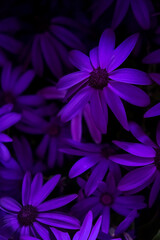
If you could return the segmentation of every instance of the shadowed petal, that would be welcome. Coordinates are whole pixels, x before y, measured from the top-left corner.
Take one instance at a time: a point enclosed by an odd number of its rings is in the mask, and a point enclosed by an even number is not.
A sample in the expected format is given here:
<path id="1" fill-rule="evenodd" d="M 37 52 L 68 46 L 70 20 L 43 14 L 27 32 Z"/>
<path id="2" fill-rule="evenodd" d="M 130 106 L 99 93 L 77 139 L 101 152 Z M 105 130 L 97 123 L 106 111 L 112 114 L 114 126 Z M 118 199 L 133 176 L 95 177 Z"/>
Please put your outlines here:
<path id="1" fill-rule="evenodd" d="M 93 120 L 91 113 L 90 105 L 88 104 L 87 103 L 84 109 L 84 117 L 86 121 L 89 131 L 93 139 L 97 144 L 101 142 L 101 134 L 99 130 L 97 128 L 94 121 Z"/>
<path id="2" fill-rule="evenodd" d="M 44 68 L 42 54 L 40 43 L 40 37 L 41 36 L 38 35 L 34 36 L 34 41 L 33 41 L 31 53 L 32 57 L 32 64 L 35 71 L 39 76 L 42 76 L 43 74 Z"/>
<path id="3" fill-rule="evenodd" d="M 154 203 L 160 190 L 160 176 L 159 172 L 158 172 L 155 180 L 151 189 L 151 191 L 149 197 L 149 207 L 153 207 L 152 206 Z"/>
<path id="4" fill-rule="evenodd" d="M 143 130 L 137 123 L 133 122 L 129 122 L 129 127 L 131 132 L 136 139 L 142 143 L 143 143 L 150 146 L 155 147 L 157 147 L 155 143 L 145 134 Z"/>
<path id="5" fill-rule="evenodd" d="M 130 225 L 131 225 L 135 218 L 139 216 L 136 210 L 132 210 L 134 211 L 131 211 L 127 217 L 120 223 L 116 229 L 115 234 L 118 235 L 122 233 L 126 230 L 127 230 Z"/>
<path id="6" fill-rule="evenodd" d="M 149 75 L 151 79 L 157 83 L 159 86 L 160 84 L 160 74 L 158 73 L 150 73 Z"/>
<path id="7" fill-rule="evenodd" d="M 160 49 L 159 49 L 157 50 L 156 50 L 150 53 L 143 59 L 143 63 L 150 64 L 155 64 L 160 63 Z"/>
<path id="8" fill-rule="evenodd" d="M 20 121 L 21 117 L 21 115 L 17 113 L 9 113 L 1 117 L 0 118 L 0 124 L 1 122 L 0 127 L 0 132 L 5 130 L 15 124 L 19 121 Z"/>
<path id="9" fill-rule="evenodd" d="M 160 122 L 158 122 L 156 133 L 156 140 L 158 145 L 160 146 Z"/>
<path id="10" fill-rule="evenodd" d="M 35 75 L 35 72 L 33 70 L 29 70 L 23 74 L 18 80 L 16 84 L 15 88 L 13 88 L 13 90 L 14 94 L 19 95 L 25 90 L 27 89 L 33 79 Z"/>
<path id="11" fill-rule="evenodd" d="M 124 0 L 117 0 L 116 2 L 116 6 L 114 12 L 112 23 L 112 28 L 115 29 L 121 22 L 125 16 L 128 10 L 130 1 L 128 0 L 122 1 Z"/>
<path id="12" fill-rule="evenodd" d="M 160 103 L 157 104 L 149 109 L 144 115 L 144 118 L 152 117 L 159 116 L 160 114 Z"/>
<path id="13" fill-rule="evenodd" d="M 62 77 L 62 69 L 60 60 L 55 48 L 52 43 L 50 39 L 47 34 L 45 35 L 41 35 L 40 43 L 41 43 L 42 52 L 47 64 L 51 71 L 55 76 L 59 78 L 61 75 Z"/>
<path id="14" fill-rule="evenodd" d="M 102 232 L 103 232 L 107 234 L 108 234 L 110 225 L 110 208 L 108 207 L 104 207 L 102 217 Z"/>
<path id="15" fill-rule="evenodd" d="M 78 115 L 74 117 L 71 121 L 71 131 L 73 140 L 76 141 L 80 142 L 81 141 L 82 131 L 82 115 L 80 112 Z"/>
<path id="16" fill-rule="evenodd" d="M 136 0 L 131 0 L 131 4 L 132 10 L 134 14 L 135 17 L 142 28 L 145 29 L 145 30 L 150 28 L 150 15 L 148 5 L 145 3 L 148 1 L 144 0 L 140 0 L 142 1 Z"/>

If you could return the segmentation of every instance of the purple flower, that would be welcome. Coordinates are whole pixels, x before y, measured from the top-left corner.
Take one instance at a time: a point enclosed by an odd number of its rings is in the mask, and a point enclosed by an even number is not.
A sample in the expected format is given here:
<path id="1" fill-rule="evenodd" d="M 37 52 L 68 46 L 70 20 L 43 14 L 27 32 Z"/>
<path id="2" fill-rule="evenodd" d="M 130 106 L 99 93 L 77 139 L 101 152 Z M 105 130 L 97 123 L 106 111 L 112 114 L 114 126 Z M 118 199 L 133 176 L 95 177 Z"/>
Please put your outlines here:
<path id="1" fill-rule="evenodd" d="M 23 117 L 22 122 L 17 125 L 17 128 L 22 131 L 26 132 L 30 134 L 35 134 L 42 135 L 42 139 L 36 150 L 36 154 L 40 159 L 44 159 L 47 154 L 47 163 L 50 168 L 54 167 L 56 163 L 60 166 L 62 166 L 64 158 L 63 157 L 63 153 L 58 150 L 61 146 L 65 137 L 70 137 L 70 133 L 69 128 L 65 124 L 60 121 L 59 117 L 57 117 L 58 109 L 59 109 L 55 104 L 51 104 L 38 109 L 33 111 L 23 111 Z M 45 118 L 46 116 L 49 117 L 47 121 Z"/>
<path id="2" fill-rule="evenodd" d="M 8 142 L 12 142 L 12 140 L 9 136 L 4 133 L 1 132 L 4 131 L 12 126 L 17 123 L 21 119 L 21 115 L 13 112 L 11 112 L 13 108 L 13 105 L 11 104 L 6 104 L 0 108 L 0 160 L 2 160 L 6 161 L 10 158 L 10 154 L 7 148 L 3 143 Z"/>
<path id="3" fill-rule="evenodd" d="M 137 42 L 138 35 L 136 34 L 129 37 L 114 50 L 115 44 L 115 36 L 113 31 L 109 29 L 106 29 L 101 36 L 98 48 L 95 48 L 90 51 L 90 57 L 88 57 L 80 51 L 72 51 L 70 55 L 71 61 L 73 65 L 80 69 L 80 71 L 66 75 L 59 80 L 57 87 L 62 90 L 68 89 L 68 97 L 71 99 L 65 107 L 61 110 L 59 114 L 64 122 L 71 120 L 79 114 L 82 114 L 87 104 L 90 106 L 90 116 L 93 120 L 99 132 L 103 134 L 107 132 L 108 114 L 107 104 L 118 120 L 125 129 L 128 130 L 128 122 L 124 106 L 120 98 L 124 99 L 130 103 L 141 107 L 146 106 L 150 103 L 149 97 L 145 92 L 131 84 L 147 85 L 151 83 L 146 73 L 139 70 L 128 68 L 124 68 L 116 70 L 125 60 L 127 58 Z M 79 121 L 78 120 L 75 128 L 79 129 Z"/>
<path id="4" fill-rule="evenodd" d="M 54 75 L 59 78 L 62 74 L 62 63 L 66 65 L 66 66 L 70 66 L 68 59 L 68 48 L 73 49 L 84 49 L 82 42 L 79 39 L 69 28 L 77 29 L 78 24 L 77 24 L 72 20 L 66 17 L 58 16 L 53 18 L 49 16 L 49 12 L 45 13 L 44 7 L 41 7 L 39 3 L 37 9 L 41 10 L 43 11 L 37 11 L 30 16 L 31 26 L 32 32 L 28 34 L 29 36 L 29 41 L 25 43 L 24 48 L 21 54 L 21 59 L 24 59 L 25 65 L 29 65 L 30 62 L 32 62 L 32 65 L 35 71 L 39 76 L 43 76 L 45 64 L 46 64 L 52 73 Z M 52 13 L 53 16 L 53 10 Z"/>
<path id="5" fill-rule="evenodd" d="M 144 197 L 142 196 L 133 196 L 131 195 L 127 196 L 123 196 L 123 194 L 119 191 L 118 190 L 116 186 L 115 180 L 112 174 L 108 174 L 107 179 L 106 177 L 106 182 L 100 182 L 98 187 L 94 193 L 89 197 L 83 199 L 74 205 L 72 209 L 75 214 L 81 218 L 90 209 L 93 213 L 94 218 L 95 218 L 101 214 L 102 214 L 102 222 L 101 231 L 108 234 L 109 233 L 110 221 L 110 211 L 111 209 L 121 215 L 126 217 L 124 221 L 120 223 L 116 230 L 116 235 L 117 235 L 123 232 L 127 229 L 134 219 L 138 216 L 137 211 L 139 209 L 145 208 L 147 206 L 144 202 Z"/>
<path id="6" fill-rule="evenodd" d="M 115 162 L 125 166 L 129 166 L 140 167 L 126 174 L 121 180 L 118 186 L 118 189 L 125 192 L 137 192 L 143 189 L 148 186 L 152 181 L 153 183 L 152 188 L 150 193 L 149 202 L 149 206 L 151 207 L 156 199 L 157 196 L 160 189 L 160 156 L 160 122 L 158 125 L 156 134 L 157 144 L 153 143 L 151 139 L 146 135 L 138 124 L 131 122 L 130 125 L 130 130 L 135 137 L 140 143 L 123 142 L 119 141 L 113 141 L 116 145 L 124 150 L 130 154 L 120 154 L 109 157 Z"/>
<path id="7" fill-rule="evenodd" d="M 38 172 L 46 170 L 41 161 L 34 161 L 32 152 L 31 147 L 27 140 L 23 137 L 19 138 L 15 137 L 13 139 L 13 144 L 15 160 L 12 156 L 7 160 L 5 160 L 1 161 L 0 168 L 0 195 L 3 196 L 9 196 L 16 197 L 18 200 L 20 196 L 20 192 L 22 181 L 26 172 L 29 171 L 33 174 L 37 173 Z"/>
<path id="8" fill-rule="evenodd" d="M 112 21 L 112 28 L 117 28 L 118 26 L 122 21 L 126 15 L 128 11 L 129 7 L 131 7 L 135 18 L 140 26 L 142 28 L 146 30 L 150 28 L 151 22 L 151 10 L 153 7 L 152 2 L 149 0 L 124 0 L 126 1 L 121 0 L 117 0 Z M 95 1 L 95 2 L 92 7 L 93 13 L 93 21 L 95 21 L 103 14 L 105 10 L 109 8 L 110 6 L 114 1 L 115 0 L 111 0 L 105 1 L 106 0 L 101 0 L 98 2 Z"/>
<path id="9" fill-rule="evenodd" d="M 23 93 L 29 86 L 33 79 L 35 75 L 34 71 L 33 70 L 29 70 L 25 72 L 23 71 L 23 67 L 19 67 L 13 68 L 10 63 L 7 63 L 3 69 L 1 77 L 1 85 L 0 98 L 2 103 L 6 104 L 10 103 L 14 105 L 14 110 L 21 113 L 24 107 L 25 108 L 34 107 L 39 105 L 43 103 L 43 100 L 41 96 L 35 95 L 29 94 L 31 95 L 23 95 Z"/>
<path id="10" fill-rule="evenodd" d="M 85 217 L 85 218 L 79 231 L 74 235 L 72 239 L 75 240 L 96 240 L 100 229 L 102 218 L 101 216 L 99 217 L 94 226 L 92 226 L 93 219 L 93 215 L 91 211 L 89 211 Z M 51 229 L 57 240 L 71 240 L 71 239 L 68 233 L 61 232 L 54 228 L 51 228 Z"/>
<path id="11" fill-rule="evenodd" d="M 61 147 L 61 151 L 68 154 L 78 156 L 84 156 L 78 160 L 72 167 L 69 173 L 69 177 L 74 178 L 85 172 L 90 169 L 92 170 L 87 182 L 85 186 L 85 194 L 89 196 L 90 195 L 94 192 L 97 187 L 99 183 L 99 181 L 102 181 L 108 170 L 115 176 L 117 182 L 121 179 L 121 174 L 119 166 L 111 161 L 109 159 L 110 156 L 115 154 L 115 150 L 112 145 L 111 147 L 109 144 L 98 145 L 90 143 L 80 143 L 67 139 L 66 139 L 63 146 Z"/>
<path id="12" fill-rule="evenodd" d="M 19 236 L 27 235 L 37 237 L 44 240 L 50 240 L 50 234 L 49 228 L 50 226 L 66 229 L 79 229 L 79 221 L 75 218 L 63 213 L 54 210 L 65 205 L 74 200 L 78 196 L 75 194 L 69 195 L 65 197 L 61 197 L 54 199 L 49 200 L 44 202 L 44 201 L 53 190 L 57 184 L 60 178 L 60 175 L 55 175 L 43 185 L 43 177 L 41 173 L 36 174 L 32 182 L 31 180 L 31 176 L 29 172 L 25 176 L 23 181 L 22 190 L 22 205 L 14 199 L 9 197 L 4 197 L 0 199 L 0 208 L 6 213 L 3 219 L 4 228 L 11 227 L 14 235 L 19 234 Z"/>

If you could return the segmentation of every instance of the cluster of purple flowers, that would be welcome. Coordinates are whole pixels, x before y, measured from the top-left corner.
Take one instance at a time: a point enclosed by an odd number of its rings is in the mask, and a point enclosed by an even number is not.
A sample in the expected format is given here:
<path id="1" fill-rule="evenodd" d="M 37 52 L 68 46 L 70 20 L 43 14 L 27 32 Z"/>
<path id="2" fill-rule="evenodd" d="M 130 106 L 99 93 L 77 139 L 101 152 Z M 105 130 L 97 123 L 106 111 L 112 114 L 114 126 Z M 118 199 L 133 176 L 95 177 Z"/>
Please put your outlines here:
<path id="1" fill-rule="evenodd" d="M 159 229 L 159 224 L 147 237 L 144 233 L 146 216 L 151 216 L 152 209 L 155 208 L 156 216 L 159 215 L 160 187 L 160 124 L 159 120 L 160 112 L 160 73 L 159 69 L 160 61 L 160 5 L 158 1 L 144 0 L 94 0 L 90 2 L 83 0 L 54 1 L 50 0 L 31 1 L 25 0 L 21 2 L 14 0 L 0 3 L 1 12 L 0 23 L 0 217 L 1 221 L 0 230 L 0 240 L 133 240 L 151 240 Z M 148 228 L 154 224 L 154 215 Z M 156 131 L 156 143 L 152 140 Z"/>

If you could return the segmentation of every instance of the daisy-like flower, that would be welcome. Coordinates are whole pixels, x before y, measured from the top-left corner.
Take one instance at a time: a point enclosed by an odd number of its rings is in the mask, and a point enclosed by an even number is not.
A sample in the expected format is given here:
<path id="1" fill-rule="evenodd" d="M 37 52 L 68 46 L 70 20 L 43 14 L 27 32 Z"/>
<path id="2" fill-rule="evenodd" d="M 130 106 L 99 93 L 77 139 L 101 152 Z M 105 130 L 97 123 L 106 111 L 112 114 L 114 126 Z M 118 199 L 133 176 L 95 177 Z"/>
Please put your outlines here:
<path id="1" fill-rule="evenodd" d="M 99 181 L 102 181 L 108 170 L 115 176 L 117 182 L 121 179 L 121 174 L 119 166 L 110 160 L 108 159 L 111 155 L 115 154 L 115 150 L 114 147 L 108 144 L 104 144 L 98 145 L 90 143 L 80 143 L 67 139 L 66 138 L 62 147 L 61 146 L 61 151 L 69 155 L 82 156 L 72 167 L 69 173 L 69 178 L 74 178 L 85 172 L 90 169 L 92 170 L 84 189 L 85 190 L 85 194 L 89 196 L 90 195 L 94 192 L 97 187 L 99 183 Z"/>
<path id="2" fill-rule="evenodd" d="M 113 161 L 122 165 L 126 166 L 141 167 L 127 173 L 121 180 L 117 188 L 122 191 L 131 193 L 132 192 L 137 192 L 143 189 L 149 185 L 153 182 L 149 198 L 149 206 L 151 207 L 156 199 L 157 196 L 160 189 L 160 123 L 158 124 L 156 133 L 157 145 L 146 135 L 138 124 L 131 122 L 130 125 L 130 130 L 134 136 L 140 143 L 131 142 L 113 141 L 117 146 L 129 153 L 130 154 L 123 154 L 115 155 L 110 157 Z"/>
<path id="3" fill-rule="evenodd" d="M 26 172 L 29 171 L 33 174 L 35 174 L 44 170 L 45 170 L 45 168 L 41 161 L 34 161 L 31 147 L 28 141 L 23 137 L 19 138 L 15 137 L 13 138 L 13 142 L 14 154 L 15 158 L 11 157 L 7 160 L 1 160 L 0 165 L 0 196 L 9 196 L 16 197 L 16 199 L 20 199 L 20 192 L 22 181 Z"/>
<path id="4" fill-rule="evenodd" d="M 0 160 L 2 160 L 6 161 L 10 158 L 10 154 L 7 148 L 3 143 L 10 142 L 12 142 L 12 140 L 9 136 L 2 132 L 6 130 L 15 124 L 21 119 L 21 115 L 17 113 L 13 112 L 11 112 L 13 108 L 13 105 L 11 104 L 6 104 L 0 108 Z"/>
<path id="5" fill-rule="evenodd" d="M 63 164 L 63 159 L 64 161 L 63 153 L 59 151 L 59 149 L 63 143 L 63 139 L 67 137 L 68 139 L 70 136 L 70 129 L 65 124 L 60 121 L 59 117 L 57 117 L 58 109 L 57 105 L 53 104 L 51 104 L 38 109 L 33 111 L 23 111 L 23 118 L 21 122 L 17 126 L 18 129 L 27 133 L 31 134 L 35 134 L 42 135 L 42 137 L 41 141 L 36 150 L 37 155 L 40 159 L 44 159 L 46 155 L 47 157 L 47 163 L 50 168 L 54 167 L 56 163 L 60 166 L 64 165 Z M 48 119 L 45 118 L 48 117 Z"/>
<path id="6" fill-rule="evenodd" d="M 125 0 L 127 1 L 120 0 L 116 0 L 116 4 L 112 21 L 112 28 L 114 28 L 115 29 L 122 21 L 126 15 L 128 11 L 129 7 L 131 7 L 133 13 L 135 18 L 140 26 L 142 28 L 146 30 L 150 28 L 151 22 L 151 11 L 153 7 L 152 2 L 149 0 Z M 105 10 L 109 8 L 110 6 L 114 1 L 115 0 L 111 0 L 105 1 L 106 0 L 101 0 L 98 2 L 95 1 L 95 2 L 92 7 L 93 15 L 93 21 L 96 21 L 99 16 L 103 14 Z"/>
<path id="7" fill-rule="evenodd" d="M 138 215 L 137 211 L 138 209 L 142 209 L 146 207 L 146 205 L 144 202 L 144 197 L 142 196 L 135 195 L 125 196 L 119 191 L 118 190 L 116 186 L 115 180 L 112 174 L 108 174 L 105 182 L 100 182 L 99 185 L 94 193 L 90 196 L 86 198 L 79 200 L 79 202 L 74 205 L 72 209 L 75 214 L 79 217 L 83 217 L 85 213 L 90 209 L 93 213 L 94 218 L 95 218 L 100 215 L 102 215 L 102 220 L 101 231 L 108 234 L 109 233 L 110 223 L 110 211 L 111 209 L 121 215 L 126 217 L 126 219 L 122 222 L 120 224 L 117 228 L 115 234 L 117 235 L 124 232 Z"/>
<path id="8" fill-rule="evenodd" d="M 43 103 L 43 100 L 41 96 L 31 94 L 29 95 L 23 95 L 23 93 L 29 86 L 33 79 L 35 75 L 35 73 L 33 70 L 29 70 L 25 72 L 23 71 L 23 67 L 19 67 L 13 68 L 11 64 L 12 63 L 7 63 L 3 69 L 1 77 L 1 84 L 0 95 L 1 103 L 8 104 L 8 103 L 13 104 L 14 108 L 15 111 L 21 113 L 24 107 L 25 108 L 34 107 L 39 105 Z"/>
<path id="9" fill-rule="evenodd" d="M 83 222 L 79 231 L 73 236 L 72 240 L 96 240 L 99 233 L 100 228 L 102 219 L 101 215 L 96 222 L 94 226 L 92 226 L 93 219 L 93 215 L 91 211 L 89 211 L 85 217 L 85 218 Z M 71 238 L 68 233 L 61 232 L 54 228 L 51 228 L 51 229 L 57 240 L 71 240 Z"/>
<path id="10" fill-rule="evenodd" d="M 67 66 L 69 65 L 68 58 L 68 49 L 84 49 L 82 42 L 79 39 L 71 30 L 72 29 L 76 30 L 78 26 L 73 20 L 67 17 L 58 16 L 54 5 L 56 5 L 51 3 L 45 3 L 42 1 L 38 1 L 35 8 L 31 2 L 30 6 L 30 11 L 25 20 L 23 30 L 27 36 L 21 56 L 20 58 L 25 60 L 25 66 L 31 63 L 36 73 L 40 76 L 44 74 L 45 64 L 49 68 L 53 75 L 59 78 L 63 74 L 62 67 L 62 62 Z M 53 16 L 55 12 L 55 17 Z M 28 27 L 25 29 L 26 25 Z"/>
<path id="11" fill-rule="evenodd" d="M 80 71 L 66 75 L 59 80 L 57 87 L 62 90 L 68 90 L 68 94 L 71 99 L 64 107 L 59 114 L 64 122 L 71 120 L 79 114 L 82 113 L 86 105 L 89 104 L 90 108 L 90 114 L 96 126 L 100 132 L 104 134 L 107 130 L 108 114 L 108 110 L 107 106 L 110 108 L 122 126 L 128 131 L 128 123 L 126 114 L 121 98 L 137 106 L 143 107 L 148 105 L 150 101 L 148 96 L 145 92 L 130 84 L 146 85 L 152 83 L 147 75 L 147 74 L 139 70 L 129 68 L 125 68 L 114 70 L 117 68 L 123 63 L 133 49 L 136 43 L 138 38 L 137 34 L 132 35 L 123 42 L 115 49 L 115 35 L 113 31 L 107 28 L 103 33 L 100 39 L 99 46 L 90 51 L 90 58 L 81 52 L 75 50 L 71 52 L 70 57 L 73 65 L 80 69 Z M 77 120 L 77 129 L 80 127 Z"/>
<path id="12" fill-rule="evenodd" d="M 55 209 L 59 208 L 69 203 L 74 200 L 77 196 L 76 194 L 72 194 L 67 196 L 49 200 L 44 202 L 44 201 L 53 190 L 57 184 L 60 178 L 60 175 L 55 175 L 43 185 L 43 177 L 41 173 L 36 174 L 32 182 L 31 177 L 29 171 L 25 176 L 23 181 L 22 190 L 22 205 L 14 199 L 9 197 L 4 197 L 0 199 L 0 207 L 2 211 L 6 212 L 2 220 L 3 220 L 4 228 L 11 228 L 13 231 L 13 235 L 17 236 L 17 233 L 20 237 L 26 235 L 30 236 L 37 237 L 43 240 L 50 240 L 50 231 L 49 227 L 56 227 L 64 229 L 79 229 L 79 221 L 75 218 L 64 213 L 55 211 Z"/>

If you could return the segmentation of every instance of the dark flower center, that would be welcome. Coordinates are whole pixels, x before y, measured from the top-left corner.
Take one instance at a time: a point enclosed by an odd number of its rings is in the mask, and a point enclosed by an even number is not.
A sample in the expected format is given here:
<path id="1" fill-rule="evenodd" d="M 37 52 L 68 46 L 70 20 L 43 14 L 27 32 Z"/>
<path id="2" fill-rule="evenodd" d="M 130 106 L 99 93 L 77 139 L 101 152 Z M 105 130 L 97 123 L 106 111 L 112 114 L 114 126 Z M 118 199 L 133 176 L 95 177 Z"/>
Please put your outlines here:
<path id="1" fill-rule="evenodd" d="M 101 154 L 104 158 L 109 159 L 107 158 L 115 153 L 115 151 L 110 147 L 106 147 L 108 146 L 104 147 L 101 149 Z"/>
<path id="2" fill-rule="evenodd" d="M 10 92 L 5 92 L 4 95 L 4 101 L 6 104 L 10 103 L 14 104 L 16 100 L 15 99 L 14 95 Z"/>
<path id="3" fill-rule="evenodd" d="M 158 170 L 160 171 L 160 149 L 159 148 L 155 150 L 156 152 L 156 156 L 154 158 L 154 162 L 157 169 Z"/>
<path id="4" fill-rule="evenodd" d="M 101 89 L 101 90 L 108 85 L 109 80 L 109 76 L 106 70 L 107 69 L 101 69 L 100 67 L 96 69 L 95 69 L 90 73 L 89 82 L 89 86 L 90 86 L 96 89 Z"/>
<path id="5" fill-rule="evenodd" d="M 35 220 L 38 214 L 38 212 L 35 206 L 34 208 L 32 205 L 25 205 L 27 206 L 23 206 L 21 210 L 18 214 L 18 220 L 20 225 L 23 226 L 27 226 L 32 225 L 32 224 Z"/>
<path id="6" fill-rule="evenodd" d="M 59 125 L 57 124 L 51 124 L 47 129 L 47 134 L 49 134 L 51 136 L 55 136 L 55 137 L 59 135 L 61 130 Z"/>
<path id="7" fill-rule="evenodd" d="M 102 196 L 101 194 L 100 201 L 103 205 L 108 206 L 112 205 L 113 201 L 113 197 L 109 194 L 108 193 L 104 193 Z"/>

